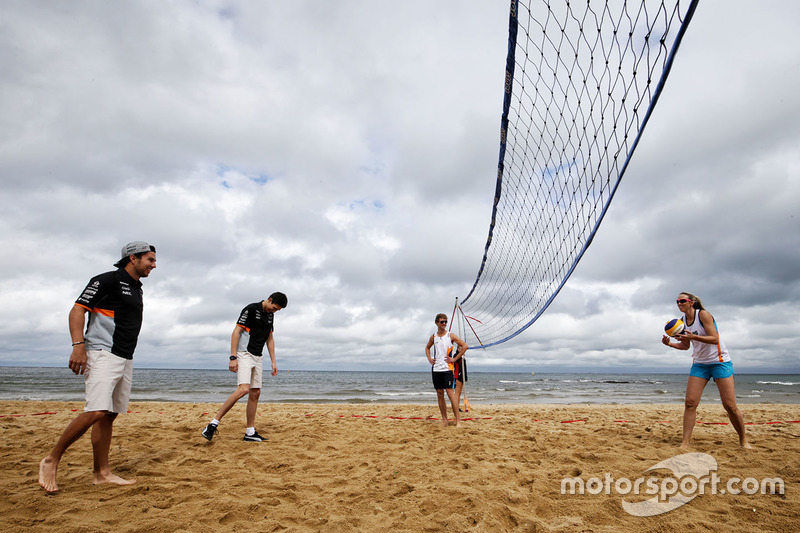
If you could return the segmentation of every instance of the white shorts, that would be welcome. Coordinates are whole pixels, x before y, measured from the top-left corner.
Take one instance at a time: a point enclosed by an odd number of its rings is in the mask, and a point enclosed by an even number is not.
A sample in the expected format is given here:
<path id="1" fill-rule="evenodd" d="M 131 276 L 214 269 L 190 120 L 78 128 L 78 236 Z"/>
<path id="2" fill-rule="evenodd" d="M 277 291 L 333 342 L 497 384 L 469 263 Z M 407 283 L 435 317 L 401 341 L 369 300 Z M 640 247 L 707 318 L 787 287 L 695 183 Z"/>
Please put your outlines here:
<path id="1" fill-rule="evenodd" d="M 237 352 L 238 364 L 237 381 L 237 385 L 249 384 L 251 389 L 260 389 L 262 385 L 262 362 L 263 356 L 256 356 L 247 352 Z"/>
<path id="2" fill-rule="evenodd" d="M 84 375 L 86 400 L 84 411 L 107 411 L 115 413 L 127 412 L 132 383 L 132 377 L 133 361 L 118 356 L 104 350 L 87 350 L 87 367 Z"/>

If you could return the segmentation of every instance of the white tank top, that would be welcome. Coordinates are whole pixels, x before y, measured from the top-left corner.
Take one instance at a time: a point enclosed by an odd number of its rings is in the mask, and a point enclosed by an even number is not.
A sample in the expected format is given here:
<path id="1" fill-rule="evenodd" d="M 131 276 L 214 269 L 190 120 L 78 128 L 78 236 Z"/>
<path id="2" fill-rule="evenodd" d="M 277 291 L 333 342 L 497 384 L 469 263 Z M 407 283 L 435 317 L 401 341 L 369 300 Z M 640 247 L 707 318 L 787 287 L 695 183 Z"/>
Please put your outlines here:
<path id="1" fill-rule="evenodd" d="M 726 362 L 731 361 L 728 351 L 720 336 L 717 344 L 710 344 L 692 340 L 691 343 L 694 350 L 692 355 L 694 363 L 704 364 Z M 688 331 L 696 335 L 705 336 L 707 333 L 699 317 L 700 310 L 696 310 L 695 314 L 694 323 L 690 325 L 686 316 L 684 316 L 684 322 Z M 715 320 L 714 324 L 716 328 Z"/>
<path id="2" fill-rule="evenodd" d="M 433 357 L 435 361 L 433 368 L 433 371 L 438 372 L 445 372 L 452 369 L 445 360 L 445 358 L 452 349 L 452 342 L 449 331 L 445 335 L 440 337 L 436 334 L 433 335 Z"/>

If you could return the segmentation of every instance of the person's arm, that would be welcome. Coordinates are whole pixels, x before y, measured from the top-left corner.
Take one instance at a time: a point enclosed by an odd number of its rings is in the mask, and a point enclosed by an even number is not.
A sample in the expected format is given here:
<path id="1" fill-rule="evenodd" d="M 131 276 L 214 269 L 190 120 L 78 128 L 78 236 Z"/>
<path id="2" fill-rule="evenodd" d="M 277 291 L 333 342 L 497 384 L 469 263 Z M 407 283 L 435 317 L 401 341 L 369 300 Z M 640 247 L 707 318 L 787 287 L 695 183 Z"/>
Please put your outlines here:
<path id="1" fill-rule="evenodd" d="M 450 337 L 452 342 L 459 346 L 455 357 L 450 358 L 450 362 L 455 362 L 459 360 L 463 357 L 465 353 L 468 349 L 468 345 L 461 339 L 457 336 L 451 333 Z"/>
<path id="2" fill-rule="evenodd" d="M 69 314 L 68 319 L 68 323 L 70 334 L 72 341 L 72 350 L 69 361 L 68 366 L 75 374 L 84 374 L 86 368 L 87 358 L 85 346 L 84 330 L 85 324 L 85 313 L 89 310 L 79 305 L 74 305 Z"/>
<path id="3" fill-rule="evenodd" d="M 231 343 L 230 356 L 237 356 L 239 341 L 241 335 L 244 329 L 238 324 L 234 328 L 231 337 Z M 229 361 L 229 370 L 234 373 L 238 372 L 238 359 L 234 359 Z"/>
<path id="4" fill-rule="evenodd" d="M 111 283 L 110 276 L 114 277 L 114 273 L 107 273 L 92 278 L 76 301 L 68 316 L 68 323 L 72 344 L 72 350 L 68 366 L 75 374 L 84 374 L 87 370 L 87 358 L 85 340 L 86 313 L 100 305 L 108 295 L 110 288 L 116 281 Z"/>
<path id="5" fill-rule="evenodd" d="M 719 344 L 719 335 L 715 326 L 713 318 L 707 310 L 699 310 L 698 315 L 707 335 L 702 336 L 686 331 L 676 337 L 687 342 L 687 343 L 692 340 L 708 344 Z"/>
<path id="6" fill-rule="evenodd" d="M 666 346 L 673 348 L 681 350 L 688 350 L 691 346 L 689 341 L 684 339 L 679 339 L 679 342 L 676 344 L 671 343 L 670 337 L 666 335 L 662 335 L 662 343 Z M 675 337 L 678 338 L 678 336 Z"/>
<path id="7" fill-rule="evenodd" d="M 276 362 L 274 340 L 272 331 L 270 331 L 268 338 L 266 342 L 266 347 L 269 354 L 271 360 L 272 370 L 271 375 L 274 376 L 278 374 L 278 370 Z"/>
<path id="8" fill-rule="evenodd" d="M 429 340 L 425 348 L 426 357 L 431 365 L 435 365 L 435 361 L 431 358 L 430 349 L 433 345 L 433 335 L 432 335 Z"/>

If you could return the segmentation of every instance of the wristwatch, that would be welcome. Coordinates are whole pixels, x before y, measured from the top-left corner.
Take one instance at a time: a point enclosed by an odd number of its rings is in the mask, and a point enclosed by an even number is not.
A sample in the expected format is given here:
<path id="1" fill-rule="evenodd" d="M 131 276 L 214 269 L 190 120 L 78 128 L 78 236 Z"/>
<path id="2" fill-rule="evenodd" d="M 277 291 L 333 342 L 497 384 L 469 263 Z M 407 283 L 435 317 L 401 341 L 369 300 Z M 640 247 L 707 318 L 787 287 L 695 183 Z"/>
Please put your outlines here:
<path id="1" fill-rule="evenodd" d="M 237 356 L 233 355 L 232 355 L 228 358 L 232 361 L 237 360 Z"/>

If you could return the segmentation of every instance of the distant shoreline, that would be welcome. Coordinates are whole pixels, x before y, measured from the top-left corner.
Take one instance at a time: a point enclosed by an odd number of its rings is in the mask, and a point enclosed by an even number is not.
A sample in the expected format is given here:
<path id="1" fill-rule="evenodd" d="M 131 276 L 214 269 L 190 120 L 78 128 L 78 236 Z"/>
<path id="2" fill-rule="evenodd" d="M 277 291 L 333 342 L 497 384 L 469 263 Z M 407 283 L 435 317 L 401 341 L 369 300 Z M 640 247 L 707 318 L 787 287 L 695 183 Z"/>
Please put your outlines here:
<path id="1" fill-rule="evenodd" d="M 472 404 L 646 404 L 650 403 L 683 404 L 688 377 L 684 374 L 548 373 L 497 372 L 470 372 L 465 389 Z M 430 372 L 284 371 L 275 376 L 265 375 L 260 398 L 260 403 L 325 404 L 436 404 L 436 394 L 431 382 Z M 164 401 L 182 403 L 222 403 L 235 387 L 235 375 L 226 370 L 194 370 L 134 369 L 131 401 Z M 67 401 L 82 401 L 85 397 L 83 377 L 73 374 L 69 369 L 48 367 L 0 367 L 0 400 Z M 800 404 L 800 375 L 774 374 L 738 374 L 736 381 L 737 402 L 744 404 L 761 403 Z M 715 384 L 710 382 L 703 396 L 703 403 L 720 403 Z"/>
<path id="2" fill-rule="evenodd" d="M 470 373 L 481 374 L 507 373 L 538 375 L 569 374 L 596 375 L 608 374 L 629 375 L 661 374 L 666 375 L 688 375 L 690 364 L 679 370 L 644 369 L 640 370 L 601 369 L 583 370 L 578 369 L 548 370 L 535 370 L 531 374 L 531 370 L 522 368 L 500 369 L 473 369 L 474 363 L 470 365 Z M 333 373 L 346 372 L 358 372 L 382 374 L 387 372 L 396 373 L 427 374 L 431 371 L 427 369 L 418 369 L 414 370 L 402 369 L 309 369 L 281 368 L 279 363 L 279 372 L 329 372 Z M 740 370 L 736 368 L 736 375 L 748 376 L 753 375 L 783 375 L 800 377 L 800 368 L 794 369 L 790 372 L 780 369 L 752 370 Z M 184 371 L 206 371 L 229 372 L 227 368 L 213 367 L 195 368 L 147 367 L 135 365 L 135 370 Z M 66 363 L 62 365 L 30 365 L 8 364 L 0 361 L 0 368 L 19 368 L 68 369 Z"/>

